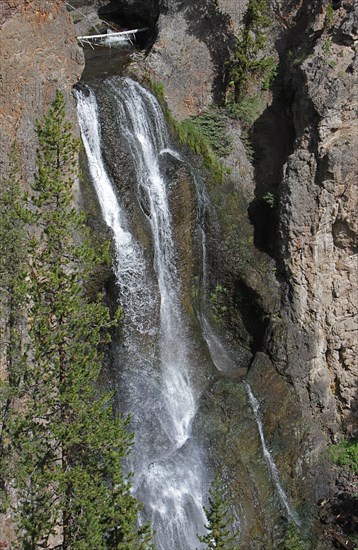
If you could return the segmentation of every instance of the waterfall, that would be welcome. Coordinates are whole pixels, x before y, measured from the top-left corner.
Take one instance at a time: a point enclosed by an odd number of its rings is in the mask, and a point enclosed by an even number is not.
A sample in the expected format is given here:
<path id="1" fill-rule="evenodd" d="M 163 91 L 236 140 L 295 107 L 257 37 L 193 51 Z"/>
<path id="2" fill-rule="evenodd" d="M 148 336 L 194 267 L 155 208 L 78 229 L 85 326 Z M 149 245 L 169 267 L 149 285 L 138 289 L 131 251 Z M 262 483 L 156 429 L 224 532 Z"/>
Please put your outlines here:
<path id="1" fill-rule="evenodd" d="M 258 427 L 264 458 L 271 474 L 273 482 L 275 486 L 281 502 L 289 518 L 298 526 L 300 523 L 298 517 L 292 509 L 289 503 L 288 498 L 280 482 L 278 470 L 271 453 L 267 446 L 264 434 L 262 422 L 259 409 L 259 403 L 254 395 L 250 386 L 246 381 L 245 383 L 245 387 L 250 403 L 252 407 L 255 419 Z"/>
<path id="2" fill-rule="evenodd" d="M 195 534 L 203 531 L 205 516 L 203 509 L 203 491 L 206 482 L 203 451 L 191 432 L 198 399 L 191 380 L 192 364 L 190 349 L 191 343 L 179 302 L 180 283 L 176 267 L 176 254 L 172 231 L 172 223 L 168 200 L 168 184 L 160 170 L 159 158 L 165 151 L 180 159 L 176 152 L 171 150 L 165 120 L 159 104 L 149 92 L 131 79 L 114 77 L 105 82 L 106 90 L 116 105 L 115 114 L 119 132 L 126 139 L 131 151 L 136 174 L 138 202 L 145 196 L 146 203 L 145 214 L 151 229 L 154 253 L 155 282 L 151 281 L 142 250 L 131 232 L 129 222 L 113 184 L 108 176 L 101 152 L 101 135 L 97 104 L 93 91 L 76 92 L 81 132 L 87 156 L 89 169 L 105 221 L 113 232 L 116 249 L 115 273 L 126 318 L 125 347 L 127 352 L 121 356 L 122 384 L 121 393 L 126 411 L 132 414 L 136 438 L 131 466 L 134 470 L 133 488 L 144 504 L 143 519 L 149 519 L 156 533 L 155 544 L 158 550 L 186 550 L 201 547 Z M 157 302 L 159 301 L 159 326 L 155 330 L 151 324 Z M 148 335 L 153 337 L 153 346 L 148 345 Z M 148 348 L 157 346 L 157 350 L 147 354 Z"/>
<path id="3" fill-rule="evenodd" d="M 110 85 L 118 106 L 117 116 L 119 125 L 130 146 L 135 164 L 139 190 L 146 195 L 148 202 L 148 216 L 154 241 L 155 263 L 160 295 L 161 350 L 164 383 L 166 387 L 165 396 L 172 420 L 171 435 L 178 447 L 185 443 L 190 433 L 190 425 L 195 413 L 195 399 L 188 379 L 187 364 L 187 344 L 183 329 L 178 300 L 179 294 L 179 287 L 175 263 L 175 252 L 166 185 L 159 168 L 158 157 L 164 149 L 168 148 L 169 142 L 165 120 L 159 104 L 151 94 L 137 83 L 126 77 L 120 87 L 116 85 L 118 81 L 112 80 Z"/>
<path id="4" fill-rule="evenodd" d="M 91 90 L 87 89 L 85 94 L 75 90 L 77 102 L 81 134 L 87 157 L 90 174 L 98 197 L 104 221 L 113 231 L 116 258 L 114 264 L 116 278 L 120 284 L 121 301 L 126 313 L 126 318 L 143 334 L 151 331 L 146 321 L 148 312 L 152 314 L 154 307 L 154 301 L 151 294 L 152 289 L 150 285 L 144 287 L 143 280 L 149 280 L 142 252 L 130 233 L 125 213 L 121 207 L 112 184 L 107 174 L 102 155 L 101 148 L 100 131 L 96 98 Z"/>

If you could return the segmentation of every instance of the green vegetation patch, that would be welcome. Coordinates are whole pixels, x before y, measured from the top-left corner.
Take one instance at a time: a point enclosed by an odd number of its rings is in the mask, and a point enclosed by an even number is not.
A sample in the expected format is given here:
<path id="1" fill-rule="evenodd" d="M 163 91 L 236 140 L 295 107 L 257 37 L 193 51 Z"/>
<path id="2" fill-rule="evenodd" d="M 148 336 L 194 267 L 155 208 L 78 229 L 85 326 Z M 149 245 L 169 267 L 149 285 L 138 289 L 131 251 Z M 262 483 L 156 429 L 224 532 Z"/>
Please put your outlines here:
<path id="1" fill-rule="evenodd" d="M 231 151 L 232 140 L 226 131 L 227 117 L 216 107 L 212 107 L 211 109 L 196 117 L 192 117 L 185 121 L 186 125 L 191 125 L 193 129 L 196 128 L 198 132 L 200 132 L 207 143 L 219 157 L 223 157 L 229 155 Z"/>
<path id="2" fill-rule="evenodd" d="M 229 172 L 220 161 L 209 141 L 201 129 L 200 126 L 191 119 L 188 119 L 181 122 L 175 121 L 174 127 L 179 139 L 180 143 L 187 146 L 197 154 L 203 157 L 204 166 L 211 172 L 213 180 L 217 183 L 221 183 L 225 175 L 229 173 Z"/>
<path id="3" fill-rule="evenodd" d="M 358 441 L 350 441 L 342 440 L 338 445 L 332 445 L 329 449 L 329 455 L 331 460 L 336 464 L 344 468 L 348 469 L 357 474 L 358 472 Z"/>
<path id="4" fill-rule="evenodd" d="M 325 19 L 324 28 L 325 30 L 329 30 L 331 27 L 333 23 L 335 12 L 331 1 L 329 1 L 326 8 Z"/>
<path id="5" fill-rule="evenodd" d="M 231 117 L 239 119 L 247 126 L 251 126 L 254 122 L 262 113 L 265 107 L 265 103 L 259 93 L 251 95 L 249 94 L 245 94 L 241 96 L 236 103 L 234 102 L 228 104 L 228 111 Z"/>
<path id="6" fill-rule="evenodd" d="M 276 73 L 276 63 L 272 57 L 264 55 L 267 44 L 267 40 L 268 30 L 272 23 L 272 17 L 270 9 L 270 4 L 268 0 L 249 0 L 243 23 L 243 28 L 236 42 L 236 47 L 230 65 L 230 87 L 228 95 L 228 102 L 238 103 L 240 99 L 248 90 L 249 84 L 255 81 L 257 82 L 261 80 L 261 85 L 263 89 L 268 89 Z"/>
<path id="7" fill-rule="evenodd" d="M 220 162 L 219 157 L 229 154 L 231 145 L 231 141 L 225 130 L 226 122 L 226 117 L 219 109 L 214 108 L 199 116 L 189 118 L 180 122 L 174 119 L 166 103 L 165 92 L 165 88 L 163 84 L 158 82 L 148 81 L 148 85 L 161 103 L 162 108 L 168 124 L 173 128 L 179 139 L 181 145 L 185 145 L 198 155 L 202 156 L 204 165 L 212 173 L 212 180 L 216 183 L 221 183 L 226 175 L 231 172 Z"/>
<path id="8" fill-rule="evenodd" d="M 286 532 L 285 540 L 280 550 L 304 550 L 308 547 L 305 546 L 300 534 L 295 524 L 291 522 Z"/>

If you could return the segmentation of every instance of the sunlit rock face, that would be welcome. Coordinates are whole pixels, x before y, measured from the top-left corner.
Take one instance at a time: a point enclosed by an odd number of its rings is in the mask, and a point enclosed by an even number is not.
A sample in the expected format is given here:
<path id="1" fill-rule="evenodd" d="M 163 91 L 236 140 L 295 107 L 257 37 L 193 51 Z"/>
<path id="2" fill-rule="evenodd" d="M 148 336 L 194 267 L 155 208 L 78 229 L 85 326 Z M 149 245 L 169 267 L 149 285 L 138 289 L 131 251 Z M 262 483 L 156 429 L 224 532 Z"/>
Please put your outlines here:
<path id="1" fill-rule="evenodd" d="M 82 52 L 77 45 L 72 20 L 67 11 L 63 0 L 48 2 L 41 0 L 35 0 L 27 2 L 16 2 L 5 0 L 1 6 L 1 45 L 2 59 L 1 63 L 2 81 L 0 91 L 1 109 L 1 123 L 3 142 L 0 157 L 1 166 L 6 167 L 9 150 L 12 143 L 16 141 L 20 163 L 26 176 L 31 176 L 34 170 L 34 158 L 36 147 L 34 147 L 34 120 L 41 117 L 47 110 L 54 98 L 56 89 L 60 89 L 65 95 L 68 108 L 68 114 L 77 132 L 77 122 L 71 90 L 73 85 L 80 77 L 84 64 Z"/>

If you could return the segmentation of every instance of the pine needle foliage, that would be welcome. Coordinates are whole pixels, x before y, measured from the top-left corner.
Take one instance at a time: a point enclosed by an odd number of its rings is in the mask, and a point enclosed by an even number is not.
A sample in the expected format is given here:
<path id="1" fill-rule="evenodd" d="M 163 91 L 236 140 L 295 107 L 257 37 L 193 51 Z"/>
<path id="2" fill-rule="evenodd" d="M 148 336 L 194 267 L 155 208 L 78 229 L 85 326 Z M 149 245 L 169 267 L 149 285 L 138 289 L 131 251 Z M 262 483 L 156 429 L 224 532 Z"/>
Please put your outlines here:
<path id="1" fill-rule="evenodd" d="M 232 141 L 227 132 L 227 117 L 217 108 L 213 107 L 198 116 L 190 117 L 186 122 L 193 125 L 202 135 L 217 156 L 224 157 L 230 154 Z"/>
<path id="2" fill-rule="evenodd" d="M 234 519 L 230 513 L 226 492 L 225 493 L 220 476 L 217 472 L 212 485 L 209 491 L 209 503 L 208 507 L 204 508 L 208 522 L 205 526 L 208 532 L 206 535 L 197 535 L 200 542 L 206 544 L 205 548 L 208 550 L 218 549 L 223 550 L 239 550 L 239 545 L 235 542 L 238 536 L 238 532 L 233 532 L 232 527 Z"/>
<path id="3" fill-rule="evenodd" d="M 94 250 L 83 215 L 73 205 L 72 189 L 78 174 L 76 162 L 79 144 L 65 118 L 65 102 L 62 94 L 58 92 L 47 116 L 37 123 L 38 148 L 31 209 L 35 220 L 31 242 L 26 283 L 27 339 L 30 352 L 17 391 L 21 399 L 20 406 L 14 408 L 6 430 L 6 451 L 3 466 L 18 501 L 14 510 L 17 523 L 17 540 L 14 547 L 24 550 L 33 550 L 41 548 L 68 550 L 98 550 L 111 549 L 142 550 L 152 547 L 148 524 L 138 528 L 139 505 L 131 493 L 130 478 L 123 473 L 122 460 L 130 452 L 132 437 L 127 430 L 129 419 L 123 419 L 113 411 L 112 395 L 100 387 L 99 381 L 103 360 L 103 351 L 110 340 L 110 331 L 118 324 L 121 314 L 120 310 L 112 317 L 101 295 L 90 301 L 85 290 L 95 266 L 109 260 L 108 246 Z"/>
<path id="4" fill-rule="evenodd" d="M 24 300 L 26 289 L 25 281 L 26 273 L 27 241 L 26 224 L 28 220 L 28 211 L 24 208 L 25 198 L 21 193 L 19 170 L 16 154 L 15 144 L 14 143 L 10 153 L 8 177 L 2 179 L 0 186 L 0 243 L 1 247 L 0 264 L 0 313 L 1 317 L 0 338 L 1 362 L 6 371 L 6 378 L 0 380 L 0 461 L 5 452 L 4 440 L 11 408 L 14 402 L 23 371 L 25 358 L 25 350 L 21 342 L 20 333 L 24 318 Z M 4 508 L 5 488 L 4 470 L 0 467 L 0 484 L 1 508 Z"/>
<path id="5" fill-rule="evenodd" d="M 250 81 L 264 77 L 265 82 L 268 72 L 271 74 L 273 70 L 273 61 L 271 57 L 266 57 L 264 52 L 267 41 L 267 33 L 272 22 L 272 18 L 269 0 L 249 0 L 246 12 L 244 17 L 242 30 L 236 42 L 236 46 L 229 70 L 231 85 L 234 90 L 234 102 L 239 102 L 239 100 L 247 91 L 248 85 Z"/>

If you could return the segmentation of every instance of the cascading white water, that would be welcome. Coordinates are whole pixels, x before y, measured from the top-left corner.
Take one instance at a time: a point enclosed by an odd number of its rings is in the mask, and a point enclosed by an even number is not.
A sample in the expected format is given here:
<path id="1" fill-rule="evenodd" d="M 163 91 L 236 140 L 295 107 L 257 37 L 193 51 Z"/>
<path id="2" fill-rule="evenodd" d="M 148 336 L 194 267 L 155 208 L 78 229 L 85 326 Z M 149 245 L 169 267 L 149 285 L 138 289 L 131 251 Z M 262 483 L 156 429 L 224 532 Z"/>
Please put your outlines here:
<path id="1" fill-rule="evenodd" d="M 163 369 L 163 379 L 166 389 L 164 393 L 172 419 L 171 436 L 179 448 L 190 436 L 190 424 L 195 414 L 195 400 L 189 380 L 187 350 L 188 345 L 183 329 L 179 303 L 179 285 L 176 272 L 174 243 L 172 233 L 171 218 L 168 202 L 167 184 L 160 171 L 158 157 L 164 149 L 168 149 L 169 142 L 165 119 L 158 103 L 153 96 L 136 82 L 127 78 L 122 81 L 121 86 L 116 85 L 118 81 L 112 80 L 110 85 L 118 106 L 117 114 L 119 125 L 130 146 L 135 164 L 139 187 L 147 196 L 149 208 L 149 218 L 154 242 L 155 264 L 161 301 L 161 354 Z"/>
<path id="2" fill-rule="evenodd" d="M 123 384 L 127 387 L 123 393 L 127 411 L 133 413 L 136 438 L 132 465 L 135 472 L 133 487 L 144 504 L 144 518 L 149 519 L 157 533 L 155 543 L 158 550 L 186 550 L 200 547 L 195 533 L 203 531 L 205 516 L 203 509 L 203 490 L 205 479 L 202 450 L 191 435 L 191 425 L 196 413 L 197 398 L 190 379 L 191 367 L 189 356 L 190 342 L 184 323 L 179 302 L 179 282 L 176 269 L 175 249 L 172 232 L 171 216 L 168 203 L 168 184 L 160 171 L 159 158 L 166 151 L 179 158 L 170 148 L 164 116 L 155 98 L 136 82 L 126 78 L 115 78 L 107 80 L 108 92 L 115 101 L 118 130 L 128 140 L 136 171 L 139 195 L 145 194 L 148 205 L 148 215 L 153 239 L 155 269 L 160 301 L 160 323 L 157 354 L 153 353 L 141 361 L 140 368 L 132 360 L 130 369 L 123 365 Z M 90 169 L 105 221 L 113 229 L 117 258 L 116 273 L 128 326 L 133 322 L 144 332 L 148 326 L 146 320 L 152 318 L 150 309 L 156 301 L 149 295 L 156 290 L 150 282 L 141 250 L 130 232 L 125 214 L 119 203 L 106 171 L 101 152 L 100 130 L 95 96 L 90 90 L 88 94 L 77 92 L 80 125 Z M 126 337 L 127 356 L 133 352 L 138 361 L 145 346 L 132 337 L 129 330 Z"/>
<path id="3" fill-rule="evenodd" d="M 281 502 L 289 518 L 298 526 L 300 523 L 298 517 L 292 509 L 289 503 L 288 498 L 280 482 L 278 470 L 270 451 L 267 446 L 264 434 L 262 422 L 259 409 L 259 403 L 254 395 L 250 386 L 246 381 L 245 383 L 245 387 L 250 403 L 251 404 L 259 432 L 264 458 L 271 474 L 273 482 L 275 486 Z"/>
<path id="4" fill-rule="evenodd" d="M 148 280 L 145 263 L 141 249 L 133 238 L 128 228 L 126 216 L 118 201 L 105 167 L 101 151 L 100 131 L 96 98 L 91 90 L 87 89 L 86 95 L 75 90 L 77 101 L 81 134 L 87 157 L 89 170 L 92 178 L 105 222 L 112 229 L 115 245 L 116 259 L 114 266 L 116 277 L 120 284 L 121 300 L 131 325 L 142 333 L 151 332 L 147 321 L 148 317 L 147 313 L 151 314 L 154 304 L 150 286 L 143 286 L 143 279 Z"/>

